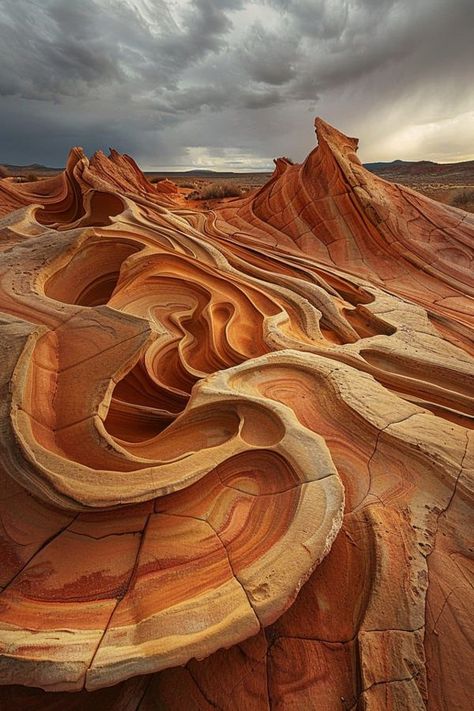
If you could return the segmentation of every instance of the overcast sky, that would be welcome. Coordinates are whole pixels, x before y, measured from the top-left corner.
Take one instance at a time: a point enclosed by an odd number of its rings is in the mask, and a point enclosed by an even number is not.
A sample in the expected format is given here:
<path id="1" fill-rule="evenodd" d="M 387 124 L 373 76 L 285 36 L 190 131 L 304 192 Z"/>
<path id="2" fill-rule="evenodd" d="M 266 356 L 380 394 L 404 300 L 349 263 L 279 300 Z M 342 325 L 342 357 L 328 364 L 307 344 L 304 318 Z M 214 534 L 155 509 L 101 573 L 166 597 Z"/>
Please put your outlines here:
<path id="1" fill-rule="evenodd" d="M 88 154 L 111 146 L 134 156 L 143 168 L 269 169 L 275 156 L 285 155 L 299 161 L 315 146 L 313 119 L 317 114 L 350 135 L 359 136 L 361 160 L 427 159 L 445 162 L 474 158 L 474 0 L 0 0 L 0 163 L 40 163 L 62 167 L 71 145 L 82 145 Z"/>

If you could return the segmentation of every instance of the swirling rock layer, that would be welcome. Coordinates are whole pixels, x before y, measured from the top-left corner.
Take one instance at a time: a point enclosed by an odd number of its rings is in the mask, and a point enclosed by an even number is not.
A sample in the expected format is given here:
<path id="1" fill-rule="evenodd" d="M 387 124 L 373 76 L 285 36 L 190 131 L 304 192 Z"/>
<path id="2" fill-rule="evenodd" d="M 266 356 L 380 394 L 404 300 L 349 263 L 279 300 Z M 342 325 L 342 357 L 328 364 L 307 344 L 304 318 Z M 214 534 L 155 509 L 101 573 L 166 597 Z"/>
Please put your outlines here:
<path id="1" fill-rule="evenodd" d="M 0 381 L 1 460 L 0 699 L 8 708 L 233 709 L 468 709 L 473 692 L 468 659 L 471 645 L 472 571 L 469 543 L 474 445 L 472 436 L 473 390 L 472 301 L 473 217 L 368 174 L 354 154 L 358 143 L 317 119 L 318 146 L 301 166 L 279 158 L 272 180 L 257 192 L 201 212 L 190 209 L 170 182 L 151 185 L 128 156 L 96 154 L 90 161 L 75 148 L 62 175 L 28 185 L 0 181 Z"/>

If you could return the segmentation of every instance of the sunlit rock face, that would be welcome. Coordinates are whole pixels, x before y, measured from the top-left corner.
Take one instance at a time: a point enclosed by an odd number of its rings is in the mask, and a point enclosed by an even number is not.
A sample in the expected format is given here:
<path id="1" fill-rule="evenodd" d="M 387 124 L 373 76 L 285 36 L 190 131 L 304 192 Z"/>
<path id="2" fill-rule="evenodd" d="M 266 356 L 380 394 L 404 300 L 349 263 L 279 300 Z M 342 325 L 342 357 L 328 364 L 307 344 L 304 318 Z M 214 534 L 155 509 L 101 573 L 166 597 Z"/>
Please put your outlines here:
<path id="1" fill-rule="evenodd" d="M 473 605 L 469 543 L 474 445 L 470 428 L 473 413 L 472 300 L 474 217 L 369 174 L 355 157 L 357 142 L 317 119 L 318 146 L 300 166 L 280 158 L 271 180 L 257 192 L 204 211 L 190 210 L 172 183 L 151 185 L 128 156 L 96 154 L 90 161 L 75 148 L 62 175 L 27 185 L 0 180 L 0 416 L 1 424 L 0 707 L 43 709 L 279 709 L 468 709 L 472 695 L 469 618 Z"/>

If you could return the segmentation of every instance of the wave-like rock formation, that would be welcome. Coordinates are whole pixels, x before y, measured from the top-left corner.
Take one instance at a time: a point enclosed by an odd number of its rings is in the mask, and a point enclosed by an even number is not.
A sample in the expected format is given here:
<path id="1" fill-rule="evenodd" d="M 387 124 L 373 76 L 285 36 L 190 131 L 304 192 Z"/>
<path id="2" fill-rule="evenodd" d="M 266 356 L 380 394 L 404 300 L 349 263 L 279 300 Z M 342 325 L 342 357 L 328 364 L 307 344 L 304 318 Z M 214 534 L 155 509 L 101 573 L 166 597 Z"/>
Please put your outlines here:
<path id="1" fill-rule="evenodd" d="M 89 162 L 80 149 L 72 149 L 64 174 L 27 185 L 0 180 L 0 562 L 0 704 L 6 708 L 59 709 L 314 709 L 469 709 L 473 692 L 469 659 L 472 641 L 472 477 L 474 465 L 472 304 L 474 240 L 474 217 L 371 175 L 355 157 L 356 143 L 317 118 L 318 146 L 300 166 L 279 158 L 272 179 L 256 193 L 200 211 L 191 209 L 168 180 L 152 186 L 129 156 L 96 154 Z"/>

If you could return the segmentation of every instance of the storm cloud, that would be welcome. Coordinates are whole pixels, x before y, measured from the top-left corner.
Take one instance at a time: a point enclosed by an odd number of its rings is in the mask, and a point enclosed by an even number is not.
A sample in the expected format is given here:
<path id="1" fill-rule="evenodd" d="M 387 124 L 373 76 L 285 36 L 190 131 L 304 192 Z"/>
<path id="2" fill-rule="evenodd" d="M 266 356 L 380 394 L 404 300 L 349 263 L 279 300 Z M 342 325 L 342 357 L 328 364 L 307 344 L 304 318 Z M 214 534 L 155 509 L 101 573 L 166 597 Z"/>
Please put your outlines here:
<path id="1" fill-rule="evenodd" d="M 444 161 L 474 158 L 474 85 L 472 81 L 474 4 L 468 0 L 233 0 L 0 0 L 0 162 L 63 165 L 70 146 L 82 145 L 88 153 L 111 146 L 131 154 L 146 168 L 205 167 L 240 169 L 269 169 L 273 157 L 284 153 L 299 161 L 314 146 L 312 120 L 316 113 L 360 140 L 363 160 L 428 159 Z"/>

